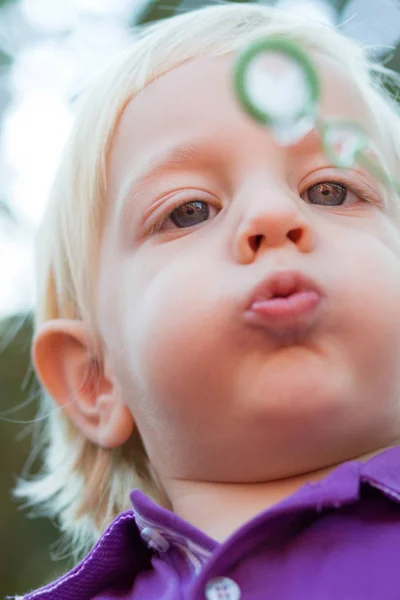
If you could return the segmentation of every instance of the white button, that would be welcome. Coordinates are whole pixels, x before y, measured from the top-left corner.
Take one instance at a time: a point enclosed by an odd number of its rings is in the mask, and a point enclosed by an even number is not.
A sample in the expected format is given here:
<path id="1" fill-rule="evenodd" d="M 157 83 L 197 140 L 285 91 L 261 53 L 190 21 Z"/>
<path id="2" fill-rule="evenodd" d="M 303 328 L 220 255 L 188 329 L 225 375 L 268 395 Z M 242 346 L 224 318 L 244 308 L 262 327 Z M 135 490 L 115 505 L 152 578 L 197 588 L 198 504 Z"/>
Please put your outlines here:
<path id="1" fill-rule="evenodd" d="M 241 592 L 239 586 L 231 579 L 227 577 L 217 577 L 212 579 L 207 583 L 205 591 L 205 596 L 207 600 L 240 600 L 241 596 Z"/>
<path id="2" fill-rule="evenodd" d="M 149 547 L 154 549 L 160 552 L 167 552 L 170 546 L 167 540 L 159 533 L 155 530 L 149 527 L 145 527 L 141 532 L 142 539 L 146 542 Z"/>

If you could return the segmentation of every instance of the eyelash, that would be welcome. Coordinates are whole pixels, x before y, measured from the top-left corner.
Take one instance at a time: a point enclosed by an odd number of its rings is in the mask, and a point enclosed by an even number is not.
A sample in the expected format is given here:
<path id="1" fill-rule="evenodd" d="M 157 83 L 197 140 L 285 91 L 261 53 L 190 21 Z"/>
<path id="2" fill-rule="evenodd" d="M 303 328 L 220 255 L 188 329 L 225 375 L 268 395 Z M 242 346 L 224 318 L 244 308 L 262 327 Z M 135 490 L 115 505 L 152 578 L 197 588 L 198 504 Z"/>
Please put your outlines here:
<path id="1" fill-rule="evenodd" d="M 324 179 L 318 180 L 310 184 L 302 193 L 305 192 L 315 185 L 323 183 L 334 183 L 339 184 L 346 188 L 346 190 L 351 192 L 360 197 L 364 201 L 377 206 L 381 206 L 382 203 L 378 196 L 363 189 L 352 183 L 350 184 L 345 180 L 333 177 L 329 177 L 328 179 Z M 183 201 L 181 199 L 176 201 L 161 218 L 161 220 L 154 224 L 146 235 L 146 239 L 161 229 L 164 224 L 170 217 L 175 209 L 181 206 L 183 206 L 192 202 L 198 201 L 210 204 L 212 203 L 210 201 L 197 196 Z M 326 205 L 326 208 L 335 208 L 335 206 Z M 182 229 L 191 229 L 189 227 Z M 337 205 L 340 207 L 344 205 Z"/>

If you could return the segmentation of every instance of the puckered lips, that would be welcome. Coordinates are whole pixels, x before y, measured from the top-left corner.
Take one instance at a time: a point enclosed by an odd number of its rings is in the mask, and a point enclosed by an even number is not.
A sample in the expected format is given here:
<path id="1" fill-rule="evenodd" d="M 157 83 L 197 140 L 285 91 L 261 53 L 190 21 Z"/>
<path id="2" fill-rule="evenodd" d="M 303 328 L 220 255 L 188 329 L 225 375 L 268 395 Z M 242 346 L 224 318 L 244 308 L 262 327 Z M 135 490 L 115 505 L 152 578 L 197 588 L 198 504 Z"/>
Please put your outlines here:
<path id="1" fill-rule="evenodd" d="M 304 323 L 304 319 L 310 319 L 310 315 L 320 302 L 322 297 L 322 293 L 318 285 L 310 278 L 298 271 L 290 270 L 282 270 L 272 273 L 253 290 L 249 297 L 245 314 L 248 321 L 277 329 Z"/>

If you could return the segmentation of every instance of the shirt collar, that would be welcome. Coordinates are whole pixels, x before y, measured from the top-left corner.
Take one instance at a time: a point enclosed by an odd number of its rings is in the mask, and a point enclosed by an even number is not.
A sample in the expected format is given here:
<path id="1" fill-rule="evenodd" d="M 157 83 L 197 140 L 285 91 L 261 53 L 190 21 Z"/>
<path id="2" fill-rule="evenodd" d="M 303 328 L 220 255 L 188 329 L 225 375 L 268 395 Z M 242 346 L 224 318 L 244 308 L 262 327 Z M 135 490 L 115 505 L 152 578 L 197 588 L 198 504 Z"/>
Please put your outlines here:
<path id="1" fill-rule="evenodd" d="M 373 457 L 361 465 L 361 480 L 382 491 L 388 496 L 400 503 L 400 446 L 395 446 L 380 453 Z"/>
<path id="2" fill-rule="evenodd" d="M 365 462 L 357 460 L 346 462 L 336 468 L 322 480 L 304 485 L 291 495 L 256 516 L 248 522 L 249 527 L 264 519 L 267 511 L 270 515 L 309 509 L 320 512 L 324 509 L 337 508 L 356 501 L 359 497 L 361 483 L 368 483 L 400 503 L 400 445 L 382 452 Z M 220 544 L 167 509 L 161 507 L 138 490 L 133 490 L 130 495 L 137 525 L 142 538 L 150 548 L 162 554 L 173 545 L 183 553 L 189 565 L 198 573 L 204 563 Z M 246 534 L 248 526 L 240 528 L 241 534 Z"/>
<path id="3" fill-rule="evenodd" d="M 142 538 L 146 543 L 148 547 L 162 554 L 168 551 L 171 545 L 182 553 L 186 561 L 196 574 L 200 571 L 201 567 L 211 555 L 213 551 L 219 544 L 200 530 L 193 526 L 171 511 L 158 505 L 139 490 L 133 490 L 130 495 L 137 526 Z"/>

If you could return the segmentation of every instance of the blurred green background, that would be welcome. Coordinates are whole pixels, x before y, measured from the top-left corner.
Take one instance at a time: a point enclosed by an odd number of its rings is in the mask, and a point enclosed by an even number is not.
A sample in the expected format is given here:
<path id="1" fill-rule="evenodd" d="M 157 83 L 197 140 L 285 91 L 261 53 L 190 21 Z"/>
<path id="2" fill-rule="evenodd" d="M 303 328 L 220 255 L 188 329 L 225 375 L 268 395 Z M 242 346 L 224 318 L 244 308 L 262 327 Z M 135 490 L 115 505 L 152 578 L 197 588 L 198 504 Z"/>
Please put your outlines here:
<path id="1" fill-rule="evenodd" d="M 30 362 L 30 346 L 32 334 L 31 314 L 29 308 L 22 311 L 10 309 L 0 316 L 0 453 L 1 461 L 0 484 L 0 596 L 22 594 L 53 579 L 73 564 L 67 560 L 55 560 L 59 533 L 55 525 L 43 518 L 30 519 L 12 498 L 12 489 L 18 476 L 24 469 L 32 473 L 38 470 L 41 462 L 30 455 L 32 426 L 30 422 L 35 419 L 39 387 Z M 350 1 L 342 0 L 331 0 L 324 3 L 320 0 L 319 5 L 329 10 L 336 23 L 348 20 L 350 15 L 357 14 L 348 24 L 348 33 L 369 40 L 370 31 L 381 34 L 380 39 L 370 41 L 390 47 L 383 53 L 386 65 L 400 72 L 400 48 L 395 49 L 398 40 L 387 34 L 388 22 L 393 22 L 388 3 L 375 0 Z M 11 103 L 7 76 L 17 53 L 12 45 L 19 32 L 13 33 L 8 44 L 1 44 L 2 19 L 8 18 L 13 5 L 31 18 L 35 8 L 43 11 L 44 0 L 23 0 L 12 2 L 0 2 L 0 114 Z M 123 15 L 128 27 L 134 25 L 168 17 L 178 11 L 188 11 L 212 2 L 203 2 L 199 0 L 131 0 L 131 11 L 126 0 Z M 3 179 L 0 197 L 0 241 L 18 227 L 19 218 L 14 209 L 12 198 L 4 192 Z M 52 39 L 63 37 L 72 25 L 54 25 L 57 15 L 53 19 L 53 30 L 49 32 L 49 28 L 40 34 Z M 306 12 L 319 4 L 317 0 L 308 2 L 290 0 L 286 5 Z M 85 22 L 91 18 L 99 20 L 99 13 L 94 14 L 93 2 L 86 2 Z M 0 257 L 0 274 L 5 271 L 7 258 L 4 253 Z M 103 17 L 113 4 L 103 0 Z M 58 2 L 59 18 L 67 2 Z M 286 3 L 272 0 L 266 4 L 278 5 Z M 34 41 L 39 37 L 37 27 L 32 37 Z M 0 177 L 6 177 L 8 172 L 0 170 Z M 114 1 L 114 7 L 123 5 Z M 98 1 L 97 12 L 102 0 Z"/>

